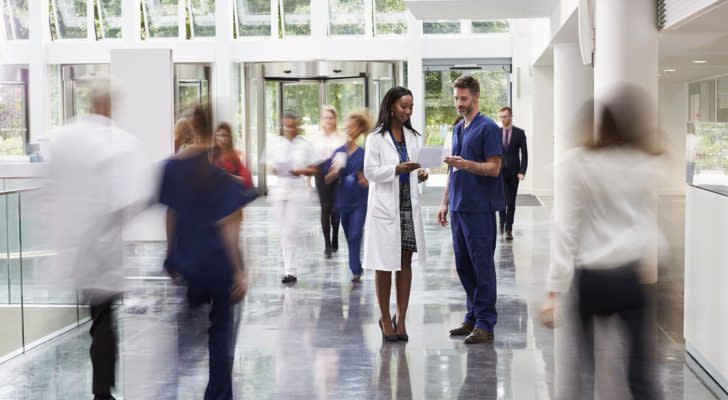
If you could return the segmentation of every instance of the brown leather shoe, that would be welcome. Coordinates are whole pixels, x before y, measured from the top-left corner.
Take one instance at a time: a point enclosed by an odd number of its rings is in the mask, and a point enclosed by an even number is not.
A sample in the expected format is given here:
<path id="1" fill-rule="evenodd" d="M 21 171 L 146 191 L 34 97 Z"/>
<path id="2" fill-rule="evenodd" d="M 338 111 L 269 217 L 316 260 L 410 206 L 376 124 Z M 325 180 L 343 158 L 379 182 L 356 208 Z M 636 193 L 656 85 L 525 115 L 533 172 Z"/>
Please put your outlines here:
<path id="1" fill-rule="evenodd" d="M 471 334 L 465 338 L 464 343 L 469 344 L 474 344 L 492 342 L 494 338 L 493 333 L 487 331 L 479 328 L 475 328 Z"/>
<path id="2" fill-rule="evenodd" d="M 474 330 L 474 326 L 466 322 L 463 322 L 460 327 L 453 329 L 449 330 L 450 335 L 455 336 L 463 336 L 470 335 L 473 331 Z"/>
<path id="3" fill-rule="evenodd" d="M 511 232 L 510 230 L 506 232 L 506 240 L 513 240 L 512 230 Z"/>

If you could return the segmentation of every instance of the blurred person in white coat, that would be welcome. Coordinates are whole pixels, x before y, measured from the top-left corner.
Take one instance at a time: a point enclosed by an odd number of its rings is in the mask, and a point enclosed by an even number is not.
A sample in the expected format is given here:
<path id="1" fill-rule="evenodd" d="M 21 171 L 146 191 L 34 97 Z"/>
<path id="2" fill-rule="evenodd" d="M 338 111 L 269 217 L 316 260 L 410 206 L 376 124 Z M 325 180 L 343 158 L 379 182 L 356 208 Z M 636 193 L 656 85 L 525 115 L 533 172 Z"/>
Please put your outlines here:
<path id="1" fill-rule="evenodd" d="M 92 321 L 90 332 L 92 339 L 90 354 L 93 370 L 92 391 L 96 399 L 113 399 L 111 391 L 115 384 L 118 337 L 115 327 L 113 301 L 118 298 L 124 289 L 124 245 L 122 233 L 127 223 L 150 202 L 152 175 L 144 156 L 140 141 L 131 134 L 117 127 L 111 119 L 112 92 L 110 79 L 100 78 L 92 84 L 89 114 L 75 117 L 52 134 L 50 157 L 49 189 L 52 197 L 54 240 L 58 253 L 54 259 L 56 275 L 62 278 L 58 282 L 72 288 L 78 288 L 85 302 L 89 302 Z"/>

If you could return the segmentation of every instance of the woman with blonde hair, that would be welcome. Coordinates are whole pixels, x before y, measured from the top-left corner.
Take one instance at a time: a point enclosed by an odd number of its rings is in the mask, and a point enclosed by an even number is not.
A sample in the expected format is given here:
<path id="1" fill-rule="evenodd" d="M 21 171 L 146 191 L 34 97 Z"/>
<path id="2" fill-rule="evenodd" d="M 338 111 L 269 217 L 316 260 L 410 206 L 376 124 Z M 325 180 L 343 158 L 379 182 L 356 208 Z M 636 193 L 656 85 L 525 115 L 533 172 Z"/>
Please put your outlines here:
<path id="1" fill-rule="evenodd" d="M 338 132 L 337 121 L 337 112 L 332 106 L 323 106 L 320 115 L 320 134 L 314 141 L 318 159 L 318 171 L 315 176 L 315 182 L 321 206 L 321 224 L 325 242 L 325 248 L 324 255 L 326 259 L 331 258 L 333 252 L 338 251 L 338 234 L 340 218 L 334 207 L 335 201 L 336 189 L 335 185 L 326 184 L 325 177 L 331 167 L 330 160 L 333 152 L 346 142 L 346 137 Z"/>
<path id="2" fill-rule="evenodd" d="M 364 110 L 350 113 L 344 123 L 344 130 L 347 136 L 347 143 L 336 149 L 332 157 L 331 166 L 325 178 L 325 184 L 336 184 L 335 206 L 341 220 L 349 251 L 349 267 L 353 275 L 352 282 L 359 283 L 362 272 L 361 255 L 361 243 L 367 206 L 368 182 L 363 173 L 364 163 L 364 149 L 356 144 L 360 136 L 369 132 L 372 124 L 367 111 Z"/>

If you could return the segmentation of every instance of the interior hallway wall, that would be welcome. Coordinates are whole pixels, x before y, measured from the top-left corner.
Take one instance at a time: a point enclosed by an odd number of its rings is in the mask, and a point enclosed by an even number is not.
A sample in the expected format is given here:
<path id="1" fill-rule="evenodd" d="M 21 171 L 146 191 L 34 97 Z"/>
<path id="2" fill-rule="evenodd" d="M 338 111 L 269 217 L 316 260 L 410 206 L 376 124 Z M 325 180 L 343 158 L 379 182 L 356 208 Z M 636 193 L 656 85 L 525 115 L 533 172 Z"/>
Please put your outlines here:
<path id="1" fill-rule="evenodd" d="M 529 143 L 530 154 L 532 161 L 530 167 L 530 178 L 532 182 L 532 194 L 542 196 L 552 196 L 554 185 L 554 71 L 553 66 L 543 66 L 541 67 L 532 67 L 531 72 L 533 79 L 533 90 L 532 95 L 533 111 L 532 115 L 534 130 L 532 137 L 532 143 Z"/>
<path id="2" fill-rule="evenodd" d="M 688 92 L 687 83 L 671 83 L 661 82 L 659 86 L 658 103 L 658 118 L 660 134 L 660 142 L 665 152 L 662 157 L 664 162 L 665 180 L 662 190 L 662 194 L 679 195 L 685 195 L 685 155 L 688 112 Z"/>

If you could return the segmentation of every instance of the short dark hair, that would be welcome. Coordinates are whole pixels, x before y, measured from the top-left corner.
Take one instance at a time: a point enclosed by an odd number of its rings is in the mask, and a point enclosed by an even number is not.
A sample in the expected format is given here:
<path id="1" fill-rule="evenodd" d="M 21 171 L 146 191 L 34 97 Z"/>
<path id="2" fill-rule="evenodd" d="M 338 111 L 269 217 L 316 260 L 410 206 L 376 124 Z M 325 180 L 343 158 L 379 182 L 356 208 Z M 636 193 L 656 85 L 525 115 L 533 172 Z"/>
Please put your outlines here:
<path id="1" fill-rule="evenodd" d="M 210 130 L 210 119 L 208 109 L 204 105 L 198 104 L 192 109 L 191 114 L 188 121 L 192 127 L 195 134 L 199 137 L 203 139 L 211 139 L 212 133 Z"/>
<path id="2" fill-rule="evenodd" d="M 472 94 L 476 94 L 480 93 L 480 88 L 479 81 L 470 75 L 462 75 L 453 82 L 453 88 L 469 89 Z"/>
<path id="3" fill-rule="evenodd" d="M 512 111 L 511 107 L 507 106 L 503 106 L 499 111 L 499 113 L 504 111 L 508 111 L 509 115 L 512 115 Z"/>

